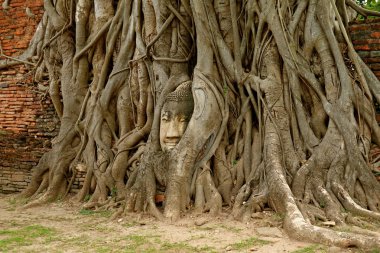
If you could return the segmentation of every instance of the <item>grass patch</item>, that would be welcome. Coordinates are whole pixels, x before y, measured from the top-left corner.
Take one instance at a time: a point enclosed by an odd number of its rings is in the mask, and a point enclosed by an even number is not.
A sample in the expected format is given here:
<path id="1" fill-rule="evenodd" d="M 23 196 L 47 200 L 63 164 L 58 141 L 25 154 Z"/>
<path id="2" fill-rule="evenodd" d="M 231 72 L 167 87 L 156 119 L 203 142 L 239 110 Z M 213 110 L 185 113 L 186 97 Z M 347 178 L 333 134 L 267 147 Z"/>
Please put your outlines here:
<path id="1" fill-rule="evenodd" d="M 219 227 L 224 229 L 228 231 L 235 232 L 233 233 L 238 233 L 242 231 L 243 229 L 235 227 L 229 226 L 227 226 L 223 224 L 222 223 Z"/>
<path id="2" fill-rule="evenodd" d="M 135 235 L 131 235 L 126 238 L 128 242 L 128 246 L 123 250 L 126 253 L 132 253 L 137 251 L 140 252 L 146 252 L 148 253 L 157 252 L 156 248 L 153 242 L 152 243 L 152 238 L 156 238 L 160 236 L 145 236 Z"/>
<path id="3" fill-rule="evenodd" d="M 100 217 L 104 217 L 108 218 L 111 217 L 112 213 L 110 210 L 106 210 L 98 211 L 86 209 L 81 209 L 79 212 L 79 214 L 84 215 L 95 215 Z"/>
<path id="4" fill-rule="evenodd" d="M 206 226 L 197 226 L 196 229 L 199 230 L 204 231 L 208 231 L 215 230 L 215 228 L 214 227 Z"/>
<path id="5" fill-rule="evenodd" d="M 233 250 L 243 250 L 256 246 L 262 246 L 270 243 L 270 242 L 265 240 L 259 239 L 255 237 L 252 237 L 241 241 L 240 242 L 229 245 L 230 246 L 231 246 Z"/>
<path id="6" fill-rule="evenodd" d="M 7 203 L 14 207 L 27 204 L 28 200 L 27 198 L 23 198 L 19 197 L 20 198 L 13 197 L 11 197 L 7 199 Z"/>
<path id="7" fill-rule="evenodd" d="M 0 136 L 6 136 L 11 134 L 11 133 L 0 129 Z"/>
<path id="8" fill-rule="evenodd" d="M 186 241 L 190 241 L 204 239 L 206 238 L 206 235 L 202 234 L 198 235 L 195 235 L 191 236 L 191 238 Z"/>
<path id="9" fill-rule="evenodd" d="M 25 226 L 26 224 L 25 223 L 21 223 L 14 221 L 10 221 L 8 224 L 12 227 L 16 227 Z M 0 231 L 0 235 L 1 233 L 3 231 Z"/>
<path id="10" fill-rule="evenodd" d="M 283 222 L 283 221 L 285 218 L 285 214 L 281 213 L 275 213 L 271 216 L 274 221 L 279 222 Z"/>
<path id="11" fill-rule="evenodd" d="M 380 249 L 375 248 L 373 249 L 366 250 L 360 249 L 354 252 L 361 253 L 380 253 Z"/>
<path id="12" fill-rule="evenodd" d="M 87 194 L 84 199 L 84 202 L 88 202 L 90 199 L 92 195 L 91 194 Z"/>
<path id="13" fill-rule="evenodd" d="M 91 237 L 87 235 L 78 235 L 80 236 L 70 237 L 60 238 L 60 241 L 65 243 L 69 245 L 74 245 L 78 246 L 85 245 L 89 245 L 91 241 Z"/>
<path id="14" fill-rule="evenodd" d="M 122 225 L 123 227 L 127 228 L 134 227 L 139 225 L 139 223 L 135 221 L 131 221 L 131 222 L 126 223 Z M 153 229 L 157 229 L 157 225 L 156 227 Z"/>
<path id="15" fill-rule="evenodd" d="M 162 253 L 163 252 L 177 252 L 180 250 L 183 252 L 196 252 L 196 248 L 189 245 L 189 244 L 183 242 L 175 243 L 171 243 L 167 242 L 163 244 L 160 249 Z"/>
<path id="16" fill-rule="evenodd" d="M 200 248 L 199 247 L 199 252 L 203 252 L 216 253 L 217 251 L 215 248 L 207 245 L 204 246 Z"/>
<path id="17" fill-rule="evenodd" d="M 380 222 L 379 220 L 368 217 L 361 217 L 361 219 L 365 221 L 368 224 L 366 225 L 361 226 L 362 228 L 367 229 L 373 231 L 378 231 L 378 229 L 380 226 Z M 377 251 L 373 253 L 379 253 L 380 251 L 380 250 Z"/>
<path id="18" fill-rule="evenodd" d="M 84 215 L 94 215 L 95 213 L 95 211 L 87 209 L 81 209 L 79 212 L 79 214 Z"/>
<path id="19" fill-rule="evenodd" d="M 39 225 L 33 225 L 17 229 L 0 230 L 0 249 L 3 251 L 7 251 L 17 248 L 15 247 L 26 246 L 31 245 L 36 239 L 41 238 L 48 238 L 55 234 L 55 230 Z"/>
<path id="20" fill-rule="evenodd" d="M 112 252 L 113 249 L 109 247 L 99 247 L 101 248 L 97 248 L 96 251 L 98 253 L 105 253 Z"/>
<path id="21" fill-rule="evenodd" d="M 320 253 L 327 252 L 325 248 L 323 246 L 319 245 L 310 245 L 312 246 L 308 246 L 292 252 L 293 253 Z"/>
<path id="22" fill-rule="evenodd" d="M 122 252 L 130 253 L 135 252 L 153 253 L 162 252 L 210 252 L 208 253 L 214 252 L 218 252 L 214 248 L 209 246 L 205 245 L 201 247 L 196 247 L 192 246 L 185 242 L 178 242 L 174 243 L 168 242 L 162 242 L 159 235 L 131 235 L 126 238 L 128 245 L 123 248 Z"/>
<path id="23" fill-rule="evenodd" d="M 167 242 L 162 245 L 161 245 L 159 253 L 160 252 L 217 252 L 214 248 L 207 245 L 206 245 L 202 247 L 195 247 L 188 244 L 184 242 L 172 243 Z"/>
<path id="24" fill-rule="evenodd" d="M 116 233 L 116 232 L 115 228 L 108 226 L 103 225 L 105 224 L 99 224 L 97 225 L 93 228 L 97 231 L 105 233 Z"/>

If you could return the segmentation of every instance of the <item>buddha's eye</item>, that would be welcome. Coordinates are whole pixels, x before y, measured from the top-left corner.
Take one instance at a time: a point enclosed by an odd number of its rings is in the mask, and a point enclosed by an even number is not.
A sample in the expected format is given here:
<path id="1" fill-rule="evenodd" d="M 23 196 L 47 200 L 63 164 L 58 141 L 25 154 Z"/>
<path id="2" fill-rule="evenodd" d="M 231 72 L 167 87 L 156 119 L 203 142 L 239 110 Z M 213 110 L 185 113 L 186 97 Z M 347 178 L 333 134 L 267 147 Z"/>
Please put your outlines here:
<path id="1" fill-rule="evenodd" d="M 170 117 L 168 113 L 165 113 L 161 115 L 161 120 L 165 122 L 166 122 L 170 121 Z"/>
<path id="2" fill-rule="evenodd" d="M 179 122 L 188 122 L 189 120 L 189 118 L 185 116 L 180 116 L 179 118 Z"/>

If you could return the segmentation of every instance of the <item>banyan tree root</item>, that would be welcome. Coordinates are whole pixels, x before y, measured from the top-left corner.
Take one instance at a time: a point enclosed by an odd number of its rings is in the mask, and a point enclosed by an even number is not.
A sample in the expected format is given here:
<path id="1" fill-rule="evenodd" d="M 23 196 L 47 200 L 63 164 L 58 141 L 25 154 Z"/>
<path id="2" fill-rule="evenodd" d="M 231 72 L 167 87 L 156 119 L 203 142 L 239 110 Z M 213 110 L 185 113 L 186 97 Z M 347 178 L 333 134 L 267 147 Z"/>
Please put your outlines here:
<path id="1" fill-rule="evenodd" d="M 28 50 L 16 61 L 0 61 L 0 69 L 23 63 L 34 67 L 37 82 L 44 76 L 50 77 L 49 93 L 61 123 L 59 134 L 53 141 L 52 150 L 41 158 L 32 175 L 32 180 L 23 195 L 30 199 L 29 207 L 65 197 L 78 168 L 86 173 L 84 185 L 75 198 L 78 202 L 86 200 L 85 208 L 116 209 L 114 217 L 130 212 L 147 212 L 160 219 L 178 220 L 187 211 L 217 215 L 223 210 L 230 210 L 230 218 L 248 221 L 254 213 L 270 208 L 284 216 L 284 230 L 297 239 L 345 247 L 380 248 L 379 240 L 370 233 L 358 234 L 338 232 L 317 226 L 323 221 L 343 227 L 347 224 L 364 224 L 364 218 L 379 220 L 380 204 L 380 186 L 370 167 L 369 156 L 372 143 L 380 144 L 380 130 L 375 118 L 374 101 L 380 102 L 380 83 L 354 50 L 347 32 L 347 24 L 356 12 L 368 17 L 379 14 L 364 9 L 351 0 L 307 0 L 295 1 L 253 0 L 205 1 L 107 0 L 47 1 L 43 2 L 46 10 Z"/>

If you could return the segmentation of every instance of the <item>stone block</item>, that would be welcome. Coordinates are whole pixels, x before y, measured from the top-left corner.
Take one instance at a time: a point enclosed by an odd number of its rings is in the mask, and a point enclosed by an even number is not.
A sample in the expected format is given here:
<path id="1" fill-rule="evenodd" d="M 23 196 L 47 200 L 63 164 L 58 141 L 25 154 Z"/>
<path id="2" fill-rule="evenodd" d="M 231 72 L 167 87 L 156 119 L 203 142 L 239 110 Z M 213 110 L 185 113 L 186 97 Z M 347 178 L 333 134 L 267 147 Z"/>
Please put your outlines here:
<path id="1" fill-rule="evenodd" d="M 20 182 L 24 181 L 24 175 L 14 174 L 13 176 L 12 174 L 11 180 L 16 182 Z"/>

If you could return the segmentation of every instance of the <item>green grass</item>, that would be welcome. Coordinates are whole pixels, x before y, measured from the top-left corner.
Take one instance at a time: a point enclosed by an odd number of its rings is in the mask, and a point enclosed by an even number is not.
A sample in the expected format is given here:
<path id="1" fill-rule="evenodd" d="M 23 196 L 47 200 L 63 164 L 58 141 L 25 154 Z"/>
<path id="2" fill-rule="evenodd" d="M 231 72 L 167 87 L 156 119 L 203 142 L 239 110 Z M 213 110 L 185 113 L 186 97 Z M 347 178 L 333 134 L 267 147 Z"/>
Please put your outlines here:
<path id="1" fill-rule="evenodd" d="M 128 245 L 124 250 L 125 253 L 130 253 L 138 251 L 143 252 L 151 253 L 152 252 L 157 252 L 155 247 L 152 241 L 152 238 L 156 238 L 159 236 L 147 236 L 135 235 L 131 235 L 126 238 L 127 242 L 128 240 Z"/>
<path id="2" fill-rule="evenodd" d="M 188 244 L 184 242 L 172 243 L 165 242 L 167 243 L 162 244 L 159 252 L 216 252 L 215 248 L 211 247 L 206 245 L 202 247 L 195 247 Z"/>
<path id="3" fill-rule="evenodd" d="M 123 248 L 122 252 L 128 253 L 137 252 L 155 253 L 160 252 L 209 252 L 209 253 L 213 252 L 217 252 L 215 248 L 205 245 L 201 247 L 196 247 L 192 246 L 186 242 L 178 242 L 174 243 L 168 242 L 162 242 L 162 241 L 159 235 L 131 235 L 125 238 L 127 242 L 127 246 Z"/>
<path id="4" fill-rule="evenodd" d="M 245 250 L 255 246 L 262 246 L 270 243 L 270 242 L 265 240 L 259 239 L 255 237 L 252 237 L 241 241 L 240 242 L 229 245 L 234 250 Z"/>
<path id="5" fill-rule="evenodd" d="M 0 130 L 0 136 L 3 136 L 11 134 L 9 133 L 11 132 L 3 131 L 5 130 Z"/>
<path id="6" fill-rule="evenodd" d="M 117 188 L 115 187 L 114 186 L 111 190 L 111 197 L 116 197 L 117 195 Z"/>
<path id="7" fill-rule="evenodd" d="M 84 199 L 84 202 L 88 202 L 90 200 L 91 196 L 90 194 L 87 194 Z"/>
<path id="8" fill-rule="evenodd" d="M 209 231 L 219 229 L 219 228 L 236 233 L 238 233 L 242 231 L 243 230 L 242 228 L 238 228 L 233 226 L 229 226 L 222 224 L 216 226 L 215 225 L 211 226 L 200 226 L 194 227 L 198 230 L 205 231 Z"/>
<path id="9" fill-rule="evenodd" d="M 272 217 L 274 221 L 280 222 L 284 222 L 283 221 L 285 217 L 285 214 L 281 213 L 275 213 L 270 217 Z"/>
<path id="10" fill-rule="evenodd" d="M 84 215 L 94 215 L 95 213 L 95 211 L 87 209 L 81 209 L 79 212 L 79 214 Z"/>
<path id="11" fill-rule="evenodd" d="M 189 245 L 189 244 L 183 242 L 173 243 L 169 243 L 167 242 L 163 244 L 160 249 L 162 253 L 163 252 L 178 252 L 178 250 L 180 250 L 184 252 L 196 252 L 196 248 Z"/>
<path id="12" fill-rule="evenodd" d="M 97 253 L 105 253 L 112 252 L 112 248 L 108 247 L 103 247 L 105 246 L 101 247 L 100 247 L 95 250 Z"/>
<path id="13" fill-rule="evenodd" d="M 380 249 L 373 249 L 366 252 L 367 253 L 380 253 Z"/>
<path id="14" fill-rule="evenodd" d="M 123 224 L 123 227 L 130 228 L 130 227 L 134 227 L 139 225 L 139 223 L 135 221 L 133 221 Z M 157 229 L 157 226 L 154 226 L 156 227 L 154 227 L 152 228 Z"/>
<path id="15" fill-rule="evenodd" d="M 196 229 L 198 230 L 205 231 L 209 231 L 217 229 L 215 227 L 205 226 L 197 226 Z"/>
<path id="16" fill-rule="evenodd" d="M 206 237 L 206 235 L 204 234 L 201 234 L 197 235 L 190 236 L 192 237 L 186 240 L 188 241 L 192 241 L 194 240 L 205 239 Z"/>
<path id="17" fill-rule="evenodd" d="M 365 249 L 359 249 L 353 252 L 358 253 L 380 253 L 380 249 L 374 248 L 372 249 L 363 250 Z"/>
<path id="18" fill-rule="evenodd" d="M 97 211 L 86 209 L 81 209 L 79 212 L 79 214 L 84 215 L 95 215 L 100 217 L 104 217 L 108 218 L 111 217 L 112 213 L 111 211 L 107 210 Z"/>
<path id="19" fill-rule="evenodd" d="M 17 248 L 21 246 L 27 246 L 32 244 L 36 239 L 41 238 L 49 238 L 55 234 L 55 230 L 39 225 L 32 225 L 16 229 L 0 230 L 0 249 L 3 251 L 8 251 Z"/>
<path id="20" fill-rule="evenodd" d="M 322 253 L 327 252 L 325 248 L 323 247 L 325 246 L 317 245 L 310 245 L 312 246 L 308 246 L 292 252 L 293 253 Z"/>
<path id="21" fill-rule="evenodd" d="M 222 223 L 219 227 L 224 229 L 228 231 L 235 232 L 233 233 L 238 233 L 242 231 L 244 229 L 240 228 L 239 228 L 231 226 L 227 226 L 223 224 Z"/>
<path id="22" fill-rule="evenodd" d="M 23 198 L 19 197 L 19 198 L 12 197 L 12 198 L 7 199 L 8 204 L 9 204 L 13 207 L 14 207 L 27 204 L 27 200 L 28 202 L 27 198 Z"/>

